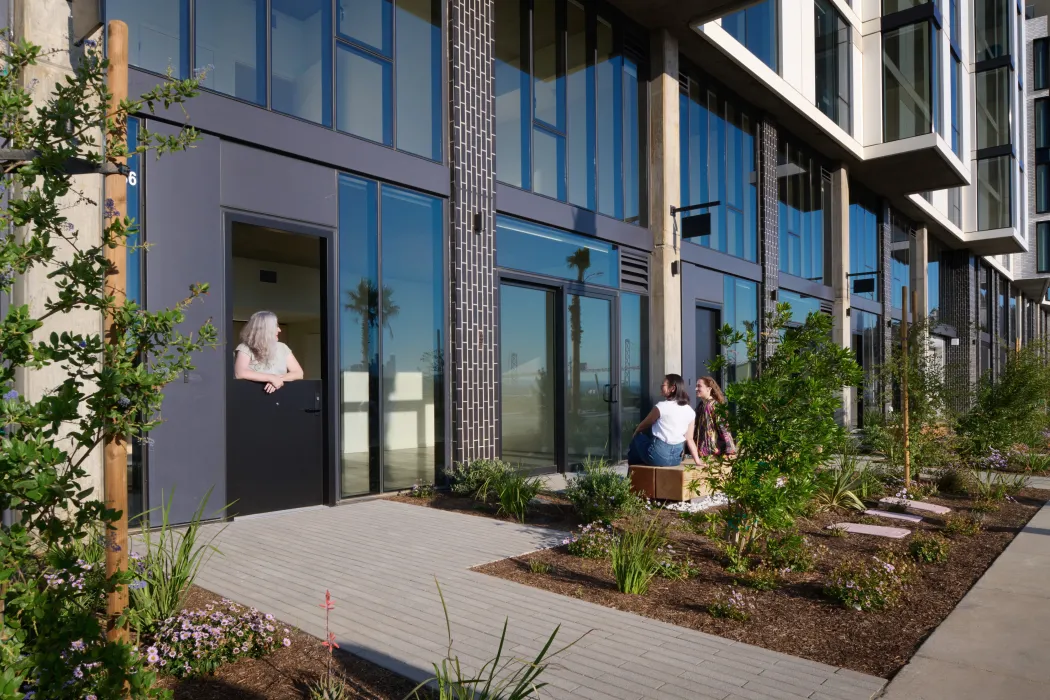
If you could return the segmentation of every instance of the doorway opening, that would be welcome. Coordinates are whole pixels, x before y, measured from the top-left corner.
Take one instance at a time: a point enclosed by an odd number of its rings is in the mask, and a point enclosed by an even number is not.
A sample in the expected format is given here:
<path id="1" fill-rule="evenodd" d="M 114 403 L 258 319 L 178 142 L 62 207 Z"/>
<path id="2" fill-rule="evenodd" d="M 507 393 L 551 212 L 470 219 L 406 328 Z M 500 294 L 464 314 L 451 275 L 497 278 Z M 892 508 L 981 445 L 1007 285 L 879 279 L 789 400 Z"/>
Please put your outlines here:
<path id="1" fill-rule="evenodd" d="M 228 514 L 236 516 L 323 504 L 325 471 L 326 305 L 325 238 L 236 221 L 230 225 L 230 254 L 228 278 L 229 338 L 229 384 L 227 394 L 227 493 L 232 504 Z M 246 338 L 241 337 L 255 313 L 266 310 L 276 316 L 278 339 L 291 353 L 286 360 L 284 348 L 271 349 L 272 359 L 268 365 L 252 361 L 251 369 L 281 379 L 298 365 L 303 374 L 279 386 L 256 379 L 236 379 L 233 366 Z"/>

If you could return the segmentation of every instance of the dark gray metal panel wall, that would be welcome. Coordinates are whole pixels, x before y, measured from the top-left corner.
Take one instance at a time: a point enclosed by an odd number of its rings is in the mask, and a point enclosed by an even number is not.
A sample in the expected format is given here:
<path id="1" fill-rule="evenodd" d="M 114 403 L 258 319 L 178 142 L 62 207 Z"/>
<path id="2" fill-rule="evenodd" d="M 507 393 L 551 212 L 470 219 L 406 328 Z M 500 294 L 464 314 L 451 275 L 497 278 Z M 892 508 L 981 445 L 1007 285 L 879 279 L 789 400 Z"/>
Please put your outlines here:
<path id="1" fill-rule="evenodd" d="M 220 140 L 205 136 L 193 149 L 146 162 L 144 175 L 146 204 L 145 237 L 150 246 L 146 254 L 146 300 L 149 310 L 169 308 L 187 296 L 191 283 L 210 282 L 211 294 L 187 308 L 183 332 L 194 331 L 210 318 L 215 320 L 219 333 L 219 348 L 205 350 L 194 357 L 195 371 L 166 388 L 162 412 L 163 423 L 152 431 L 148 457 L 148 507 L 157 507 L 173 492 L 172 522 L 186 522 L 210 488 L 209 514 L 226 504 L 225 473 L 225 417 L 226 351 L 222 344 L 224 332 L 224 251 L 220 207 Z M 164 124 L 150 123 L 148 129 L 172 135 L 177 130 Z"/>
<path id="2" fill-rule="evenodd" d="M 779 288 L 779 264 L 778 183 L 777 176 L 778 140 L 777 125 L 766 115 L 759 125 L 759 164 L 761 175 L 759 188 L 761 203 L 759 240 L 762 250 L 763 281 L 760 306 L 761 324 L 765 324 L 765 317 L 775 311 L 776 303 L 771 294 Z M 773 351 L 771 340 L 765 350 L 767 354 Z"/>
<path id="3" fill-rule="evenodd" d="M 972 255 L 967 251 L 944 251 L 942 259 L 942 274 L 944 281 L 942 288 L 942 320 L 955 328 L 959 339 L 959 345 L 949 345 L 947 349 L 947 380 L 949 390 L 956 408 L 960 410 L 967 408 L 970 389 L 976 381 L 978 368 L 976 320 L 976 278 Z"/>
<path id="4" fill-rule="evenodd" d="M 722 306 L 724 302 L 724 275 L 715 271 L 690 264 L 683 264 L 682 285 L 682 375 L 688 379 L 702 376 L 707 373 L 706 368 L 696 368 L 696 311 L 697 303 Z"/>
<path id="5" fill-rule="evenodd" d="M 498 397 L 499 363 L 496 322 L 497 282 L 495 271 L 495 123 L 493 57 L 494 3 L 490 0 L 452 0 L 448 3 L 451 192 L 450 210 L 452 400 L 453 461 L 493 457 L 499 454 Z"/>
<path id="6" fill-rule="evenodd" d="M 315 223 L 334 228 L 338 225 L 337 172 L 333 169 L 223 140 L 221 147 L 221 202 L 223 206 L 300 221 Z"/>

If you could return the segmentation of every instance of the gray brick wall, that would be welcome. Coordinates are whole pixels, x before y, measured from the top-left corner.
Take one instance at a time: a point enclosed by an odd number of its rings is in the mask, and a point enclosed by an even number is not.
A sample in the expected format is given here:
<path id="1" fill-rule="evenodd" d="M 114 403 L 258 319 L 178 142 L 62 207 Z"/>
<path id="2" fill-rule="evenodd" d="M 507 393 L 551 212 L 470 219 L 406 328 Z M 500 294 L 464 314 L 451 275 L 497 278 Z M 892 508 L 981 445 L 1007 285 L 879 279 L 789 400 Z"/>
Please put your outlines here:
<path id="1" fill-rule="evenodd" d="M 763 322 L 767 314 L 774 313 L 776 304 L 771 295 L 779 286 L 779 242 L 777 160 L 778 156 L 778 138 L 777 125 L 766 114 L 759 124 L 759 163 L 761 178 L 759 190 L 761 199 L 760 226 L 759 239 L 761 247 L 763 278 L 761 307 Z M 765 350 L 769 354 L 772 350 L 772 343 L 767 343 Z"/>
<path id="2" fill-rule="evenodd" d="M 452 400 L 451 405 L 453 461 L 495 457 L 499 452 L 499 414 L 498 397 L 499 361 L 497 342 L 497 279 L 495 273 L 495 116 L 493 58 L 494 32 L 494 3 L 490 0 L 448 0 L 450 160 L 451 182 L 450 219 Z M 480 216 L 480 227 L 475 227 L 475 218 Z"/>
<path id="3" fill-rule="evenodd" d="M 976 381 L 978 374 L 977 336 L 976 327 L 976 277 L 972 255 L 967 251 L 945 251 L 942 258 L 942 296 L 944 300 L 942 316 L 945 323 L 956 328 L 960 344 L 947 346 L 947 378 L 948 388 L 956 404 L 955 408 L 961 410 L 967 407 L 969 391 Z"/>

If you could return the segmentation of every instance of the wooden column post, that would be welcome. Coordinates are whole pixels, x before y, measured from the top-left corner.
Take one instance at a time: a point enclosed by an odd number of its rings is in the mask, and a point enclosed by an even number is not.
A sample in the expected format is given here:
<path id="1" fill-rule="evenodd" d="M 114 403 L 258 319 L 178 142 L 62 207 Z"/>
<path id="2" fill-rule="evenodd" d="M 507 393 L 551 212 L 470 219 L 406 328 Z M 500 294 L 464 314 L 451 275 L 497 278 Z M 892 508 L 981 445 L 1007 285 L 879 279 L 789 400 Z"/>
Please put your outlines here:
<path id="1" fill-rule="evenodd" d="M 901 395 L 902 421 L 905 489 L 910 488 L 910 446 L 909 423 L 908 376 L 910 369 L 910 359 L 908 353 L 908 291 L 905 285 L 901 292 L 902 305 L 901 334 L 901 349 L 903 364 Z"/>
<path id="2" fill-rule="evenodd" d="M 127 469 L 128 453 L 125 437 L 107 430 L 104 447 L 104 485 L 106 507 L 120 511 L 121 515 L 107 534 L 106 563 L 107 577 L 127 569 L 129 552 L 128 531 Z M 123 22 L 114 20 L 108 23 L 106 42 L 109 63 L 107 81 L 111 97 L 108 114 L 115 114 L 120 104 L 128 96 L 128 26 Z M 114 297 L 114 304 L 118 306 L 124 304 L 126 291 L 126 247 L 122 244 L 104 249 L 109 268 L 104 282 L 106 295 Z M 128 641 L 127 627 L 116 624 L 128 605 L 128 592 L 125 585 L 107 595 L 108 638 L 113 641 Z M 127 185 L 125 175 L 106 175 L 104 195 L 107 210 L 117 212 L 124 217 L 127 207 Z M 120 341 L 113 333 L 113 314 L 107 313 L 104 320 L 105 341 L 107 345 L 115 345 Z M 124 164 L 127 159 L 109 157 L 110 162 Z M 103 221 L 107 226 L 112 220 L 107 216 Z"/>

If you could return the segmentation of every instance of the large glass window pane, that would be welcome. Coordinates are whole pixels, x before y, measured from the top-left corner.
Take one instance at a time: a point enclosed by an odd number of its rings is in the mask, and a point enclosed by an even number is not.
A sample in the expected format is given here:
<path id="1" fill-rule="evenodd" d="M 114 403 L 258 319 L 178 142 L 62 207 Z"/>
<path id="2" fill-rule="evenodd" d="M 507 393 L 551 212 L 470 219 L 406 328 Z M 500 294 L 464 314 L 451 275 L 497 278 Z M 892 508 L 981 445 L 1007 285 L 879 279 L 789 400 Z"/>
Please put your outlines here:
<path id="1" fill-rule="evenodd" d="M 127 158 L 127 165 L 130 172 L 127 181 L 126 193 L 127 209 L 126 215 L 132 218 L 134 230 L 126 237 L 126 299 L 142 306 L 142 248 L 139 247 L 144 239 L 143 232 L 143 220 L 141 208 L 142 176 L 141 163 L 142 157 L 138 154 L 133 154 Z M 132 152 L 136 149 L 140 124 L 138 119 L 130 118 L 127 122 L 127 148 Z"/>
<path id="2" fill-rule="evenodd" d="M 951 143 L 953 152 L 957 155 L 961 155 L 962 142 L 960 128 L 962 91 L 962 69 L 960 60 L 953 54 L 951 58 L 952 65 L 950 77 L 951 103 Z"/>
<path id="3" fill-rule="evenodd" d="M 928 3 L 931 0 L 883 0 L 882 5 L 882 13 L 884 16 L 915 7 Z"/>
<path id="4" fill-rule="evenodd" d="M 393 145 L 392 110 L 392 64 L 387 61 L 344 44 L 339 44 L 337 52 L 338 105 L 337 114 L 337 128 L 342 131 L 387 145 Z"/>
<path id="5" fill-rule="evenodd" d="M 397 0 L 397 48 L 396 52 L 397 92 L 397 149 L 435 160 L 441 160 L 443 139 L 442 120 L 442 78 L 441 3 L 437 0 Z"/>
<path id="6" fill-rule="evenodd" d="M 758 287 L 757 283 L 727 275 L 723 279 L 724 308 L 725 317 L 723 321 L 735 330 L 745 334 L 749 329 L 758 333 Z M 726 361 L 726 372 L 723 378 L 726 384 L 745 380 L 754 376 L 757 367 L 749 358 L 745 341 L 722 349 Z M 702 372 L 706 369 L 697 367 L 697 372 Z"/>
<path id="7" fill-rule="evenodd" d="M 622 58 L 615 49 L 613 26 L 599 19 L 597 27 L 597 65 L 596 69 L 598 112 L 601 117 L 597 123 L 598 145 L 597 159 L 598 177 L 598 210 L 602 213 L 619 219 L 623 219 L 623 186 L 622 169 L 623 165 L 622 142 L 622 85 L 623 79 Z"/>
<path id="8" fill-rule="evenodd" d="M 779 71 L 779 57 L 777 15 L 777 0 L 765 0 L 755 5 L 722 18 L 722 27 L 774 71 Z"/>
<path id="9" fill-rule="evenodd" d="M 830 204 L 830 198 L 824 198 L 824 184 L 820 164 L 810 156 L 793 145 L 781 139 L 777 170 L 778 176 L 780 255 L 780 270 L 785 273 L 819 282 L 824 282 L 824 242 L 823 231 L 825 216 L 825 199 Z"/>
<path id="10" fill-rule="evenodd" d="M 975 75 L 977 148 L 980 149 L 1009 144 L 1011 140 L 1010 135 L 1010 70 L 1007 66 L 995 70 L 979 72 Z"/>
<path id="11" fill-rule="evenodd" d="M 928 236 L 927 288 L 927 314 L 931 317 L 937 317 L 940 307 L 940 279 L 942 247 L 936 240 Z"/>
<path id="12" fill-rule="evenodd" d="M 1037 222 L 1036 240 L 1037 254 L 1037 272 L 1041 274 L 1050 273 L 1050 222 Z"/>
<path id="13" fill-rule="evenodd" d="M 812 297 L 807 297 L 791 291 L 781 289 L 778 293 L 778 302 L 790 304 L 790 322 L 800 324 L 804 323 L 810 314 L 821 313 L 820 300 Z"/>
<path id="14" fill-rule="evenodd" d="M 1035 148 L 1050 148 L 1050 99 L 1045 99 L 1034 100 L 1034 107 L 1035 127 L 1034 131 L 1035 141 Z"/>
<path id="15" fill-rule="evenodd" d="M 815 68 L 816 90 L 816 104 L 821 111 L 847 132 L 851 131 L 850 118 L 851 74 L 851 28 L 828 0 L 815 0 L 814 7 L 816 33 Z"/>
<path id="16" fill-rule="evenodd" d="M 383 55 L 388 56 L 392 54 L 393 37 L 392 26 L 392 0 L 337 0 L 337 32 L 344 38 L 366 46 Z"/>
<path id="17" fill-rule="evenodd" d="M 977 171 L 977 206 L 978 230 L 991 230 L 1010 227 L 1011 223 L 1011 174 L 1012 158 L 1008 156 L 978 160 Z"/>
<path id="18" fill-rule="evenodd" d="M 565 339 L 569 370 L 566 380 L 568 461 L 570 465 L 583 464 L 589 459 L 611 457 L 612 385 L 611 361 L 612 305 L 608 299 L 569 294 L 567 300 Z"/>
<path id="19" fill-rule="evenodd" d="M 443 208 L 441 200 L 385 185 L 382 189 L 382 313 L 384 334 L 382 338 L 383 414 L 383 490 L 410 488 L 415 483 L 432 481 L 444 464 L 444 369 Z"/>
<path id="20" fill-rule="evenodd" d="M 852 347 L 856 360 L 864 372 L 863 385 L 854 393 L 853 418 L 856 425 L 863 427 L 865 413 L 876 407 L 876 369 L 879 363 L 878 349 L 881 345 L 881 316 L 856 309 L 851 309 Z"/>
<path id="21" fill-rule="evenodd" d="M 567 4 L 567 75 L 568 201 L 573 204 L 591 210 L 595 209 L 595 115 L 594 70 L 588 63 L 587 32 L 586 14 L 583 7 L 570 0 Z"/>
<path id="22" fill-rule="evenodd" d="M 891 274 L 890 298 L 892 308 L 902 308 L 901 290 L 904 286 L 911 289 L 910 272 L 910 262 L 911 242 L 913 234 L 911 225 L 895 212 L 891 212 L 891 252 L 890 256 Z"/>
<path id="23" fill-rule="evenodd" d="M 266 4 L 264 0 L 230 0 L 222 3 L 198 3 L 195 9 L 195 63 L 204 70 L 203 86 L 256 104 L 266 104 Z"/>
<path id="24" fill-rule="evenodd" d="M 888 142 L 931 132 L 933 128 L 933 114 L 931 56 L 931 32 L 929 23 L 922 22 L 883 32 L 884 140 Z"/>
<path id="25" fill-rule="evenodd" d="M 560 278 L 613 287 L 618 286 L 618 253 L 614 246 L 600 241 L 507 217 L 497 217 L 496 246 L 498 266 L 509 269 L 517 269 Z"/>
<path id="26" fill-rule="evenodd" d="M 989 296 L 991 283 L 990 276 L 990 269 L 981 265 L 978 269 L 978 321 L 979 327 L 982 332 L 990 332 L 991 329 Z"/>
<path id="27" fill-rule="evenodd" d="M 534 168 L 533 173 L 534 192 L 561 200 L 565 200 L 565 138 L 549 131 L 537 125 L 534 130 L 533 155 Z"/>
<path id="28" fill-rule="evenodd" d="M 274 110 L 331 127 L 331 48 L 332 44 L 331 5 L 327 0 L 271 0 L 271 37 L 272 42 L 271 105 Z"/>
<path id="29" fill-rule="evenodd" d="M 975 62 L 1011 55 L 1009 19 L 1010 3 L 1005 0 L 974 0 L 974 18 Z"/>
<path id="30" fill-rule="evenodd" d="M 555 337 L 556 297 L 554 291 L 502 284 L 500 288 L 501 418 L 502 458 L 517 466 L 536 469 L 549 468 L 557 463 L 555 439 L 556 403 L 556 364 Z"/>
<path id="31" fill-rule="evenodd" d="M 558 26 L 557 9 L 558 3 L 554 0 L 534 0 L 533 9 L 533 72 L 534 118 L 560 130 L 564 130 L 564 75 L 562 38 L 563 34 Z"/>
<path id="32" fill-rule="evenodd" d="M 625 293 L 620 298 L 620 389 L 619 403 L 622 444 L 622 455 L 626 455 L 634 430 L 648 411 L 646 391 L 648 384 L 648 360 L 647 356 L 649 320 L 648 315 L 648 298 Z"/>
<path id="33" fill-rule="evenodd" d="M 855 197 L 850 206 L 849 216 L 850 228 L 849 248 L 850 252 L 850 288 L 852 294 L 873 301 L 879 301 L 879 276 L 881 252 L 879 244 L 879 230 L 877 204 L 864 202 Z"/>
<path id="34" fill-rule="evenodd" d="M 106 0 L 105 7 L 107 20 L 118 19 L 127 23 L 129 30 L 128 58 L 131 65 L 156 73 L 165 74 L 170 70 L 175 78 L 184 78 L 190 75 L 188 46 L 189 38 L 189 0 Z"/>
<path id="35" fill-rule="evenodd" d="M 1036 213 L 1045 213 L 1050 212 L 1050 164 L 1041 164 L 1036 166 L 1036 181 L 1035 185 L 1036 209 Z"/>
<path id="36" fill-rule="evenodd" d="M 1038 90 L 1047 89 L 1050 85 L 1050 40 L 1043 38 L 1033 40 L 1033 54 L 1034 84 L 1033 89 Z"/>
<path id="37" fill-rule="evenodd" d="M 529 59 L 523 48 L 527 46 L 523 29 L 523 0 L 496 0 L 495 7 L 496 156 L 497 178 L 502 182 L 524 189 L 529 189 L 531 171 L 529 138 L 531 133 L 531 102 L 529 84 Z"/>
<path id="38" fill-rule="evenodd" d="M 339 351 L 341 423 L 341 495 L 345 497 L 379 490 L 378 456 L 370 457 L 370 446 L 377 443 L 379 386 L 378 343 L 382 320 L 391 314 L 380 314 L 380 305 L 396 303 L 396 297 L 380 294 L 378 279 L 378 185 L 372 181 L 341 175 L 339 185 Z"/>
<path id="39" fill-rule="evenodd" d="M 646 94 L 644 78 L 640 75 L 638 63 L 626 56 L 624 62 L 623 112 L 624 116 L 623 135 L 623 164 L 625 183 L 625 204 L 624 219 L 629 222 L 642 223 L 647 190 L 645 186 L 644 143 L 647 135 L 644 122 Z"/>

